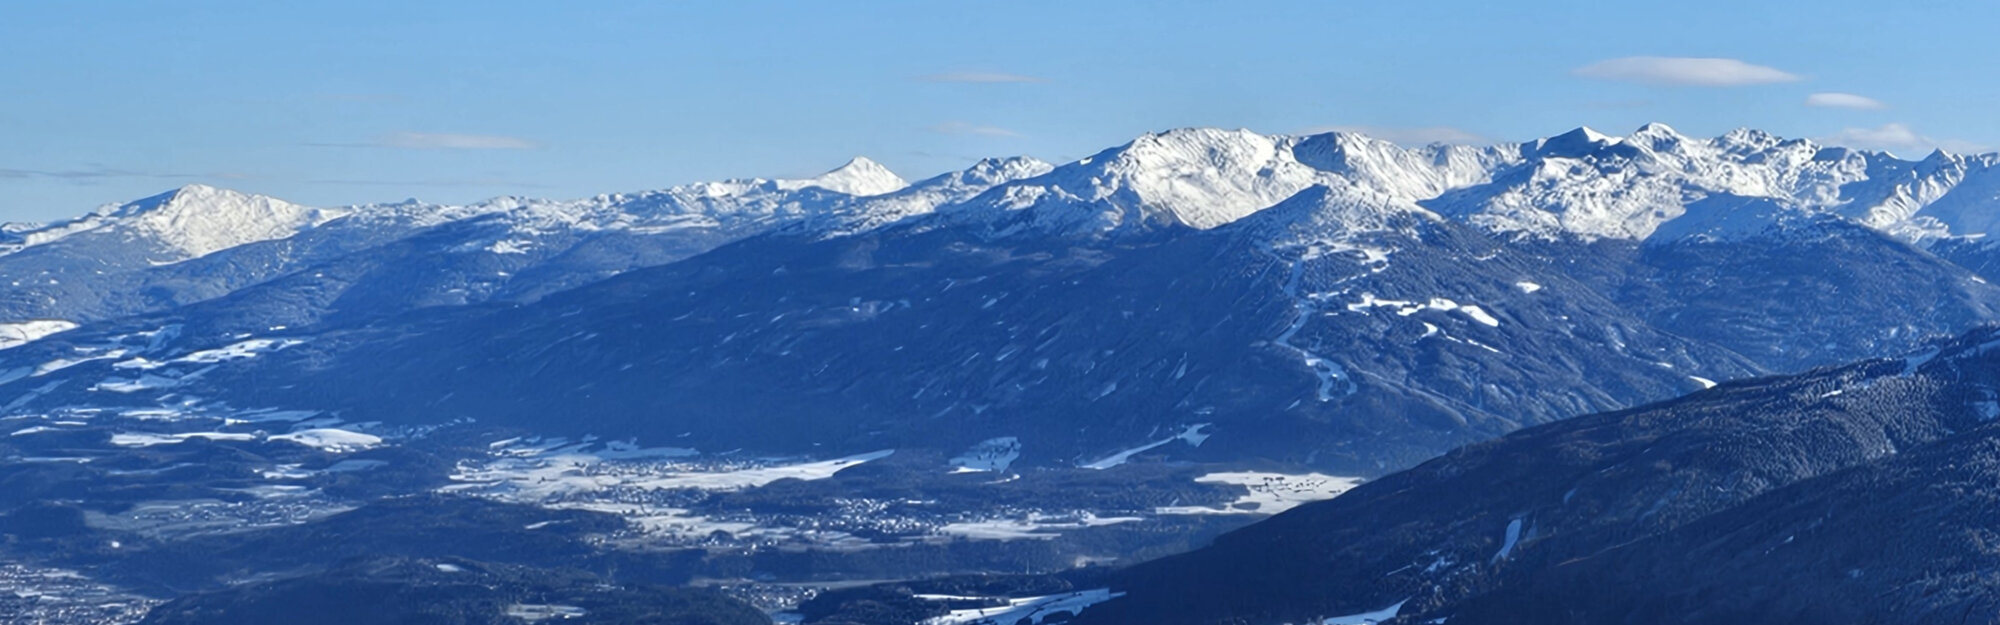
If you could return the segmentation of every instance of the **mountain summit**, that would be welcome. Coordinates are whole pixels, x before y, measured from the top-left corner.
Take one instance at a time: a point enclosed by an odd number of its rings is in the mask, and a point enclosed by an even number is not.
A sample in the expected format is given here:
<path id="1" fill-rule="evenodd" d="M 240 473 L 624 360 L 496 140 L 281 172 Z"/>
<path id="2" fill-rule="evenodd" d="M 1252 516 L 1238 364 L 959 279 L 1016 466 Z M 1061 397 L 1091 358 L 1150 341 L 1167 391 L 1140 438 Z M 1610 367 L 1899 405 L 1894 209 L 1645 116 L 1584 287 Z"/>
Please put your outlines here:
<path id="1" fill-rule="evenodd" d="M 864 157 L 857 157 L 840 167 L 809 179 L 782 182 L 781 185 L 800 188 L 815 187 L 861 197 L 886 194 L 905 188 L 909 183 L 879 163 Z"/>
<path id="2" fill-rule="evenodd" d="M 10 224 L 6 231 L 15 240 L 12 246 L 0 247 L 1 254 L 56 241 L 78 234 L 96 232 L 127 240 L 150 242 L 169 262 L 198 257 L 249 243 L 285 238 L 348 213 L 348 209 L 325 209 L 302 206 L 266 196 L 243 193 L 199 184 L 190 184 L 168 192 L 115 206 L 109 206 L 81 217 L 45 225 Z"/>
<path id="3" fill-rule="evenodd" d="M 266 196 L 249 194 L 198 184 L 190 184 L 168 193 L 120 206 L 111 216 L 123 219 L 134 232 L 149 235 L 190 257 L 197 257 L 249 243 L 288 237 L 348 213 L 346 209 L 324 209 L 301 206 Z"/>

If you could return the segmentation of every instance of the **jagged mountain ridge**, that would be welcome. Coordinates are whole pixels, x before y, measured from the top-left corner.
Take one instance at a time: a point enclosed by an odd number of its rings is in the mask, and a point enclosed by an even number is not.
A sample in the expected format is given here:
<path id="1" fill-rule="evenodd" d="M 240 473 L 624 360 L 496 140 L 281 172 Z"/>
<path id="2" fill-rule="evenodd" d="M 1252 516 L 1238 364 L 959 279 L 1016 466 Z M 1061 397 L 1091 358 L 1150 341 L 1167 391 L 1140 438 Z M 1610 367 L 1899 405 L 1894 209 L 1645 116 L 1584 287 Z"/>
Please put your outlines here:
<path id="1" fill-rule="evenodd" d="M 1438 145 L 1408 148 L 1346 132 L 1306 136 L 1261 135 L 1244 130 L 1188 129 L 1154 133 L 1058 168 L 1028 159 L 998 159 L 911 185 L 878 164 L 861 158 L 815 179 L 737 180 L 567 201 L 502 198 L 460 207 L 407 202 L 321 209 L 197 185 L 52 225 L 0 225 L 0 279 L 17 288 L 0 309 L 0 322 L 56 318 L 79 322 L 145 312 L 210 298 L 333 258 L 326 253 L 351 253 L 445 224 L 480 219 L 504 220 L 515 235 L 463 242 L 453 251 L 519 255 L 552 231 L 601 235 L 662 235 L 703 241 L 613 264 L 606 273 L 670 260 L 779 225 L 839 235 L 859 232 L 937 210 L 1005 230 L 1029 225 L 1042 232 L 1123 233 L 1169 225 L 1206 229 L 1236 221 L 1316 184 L 1408 200 L 1446 217 L 1501 233 L 1589 240 L 1738 236 L 1797 214 L 1835 214 L 1905 240 L 1925 243 L 1946 236 L 1983 236 L 1996 222 L 1981 207 L 1995 200 L 2000 155 L 1960 156 L 1939 152 L 1917 162 L 1741 129 L 1713 139 L 1690 139 L 1661 124 L 1649 124 L 1628 137 L 1611 137 L 1585 128 L 1528 143 L 1477 147 Z M 226 280 L 191 278 L 190 274 L 217 274 L 216 263 L 178 272 L 156 269 L 277 240 L 298 243 L 239 266 Z"/>
<path id="2" fill-rule="evenodd" d="M 1437 213 L 1494 231 L 1544 237 L 1645 239 L 1704 199 L 1729 196 L 1766 199 L 1794 212 L 1838 214 L 1907 240 L 1985 233 L 1993 222 L 1959 207 L 1990 201 L 2000 155 L 1960 156 L 1939 152 L 1920 162 L 1903 161 L 1885 153 L 1824 146 L 1743 128 L 1713 139 L 1689 138 L 1662 124 L 1650 124 L 1624 138 L 1584 128 L 1537 141 L 1481 147 L 1442 145 L 1409 148 L 1345 132 L 1308 136 L 1261 135 L 1244 130 L 1184 129 L 1152 134 L 1055 169 L 1047 175 L 1003 185 L 953 210 L 1027 215 L 1016 219 L 1045 230 L 1123 232 L 1166 224 L 1207 229 L 1240 219 L 1314 184 L 1361 190 L 1418 202 Z M 1766 220 L 1756 220 L 1725 231 L 1676 233 L 1714 235 L 1761 228 Z"/>
<path id="3" fill-rule="evenodd" d="M 381 249 L 423 238 L 418 255 L 442 260 L 403 266 L 408 275 L 378 286 L 383 291 L 420 291 L 410 299 L 440 303 L 477 302 L 491 296 L 536 296 L 638 267 L 669 262 L 751 234 L 806 223 L 827 232 L 872 227 L 973 195 L 992 185 L 1046 169 L 1036 160 L 1020 158 L 984 161 L 971 169 L 909 184 L 874 162 L 861 158 L 819 177 L 799 180 L 738 180 L 563 201 L 505 197 L 463 206 L 405 202 L 319 209 L 197 185 L 47 226 L 9 224 L 0 240 L 0 278 L 12 286 L 0 300 L 0 318 L 90 321 L 158 311 L 210 299 L 331 265 L 381 265 Z M 316 318 L 321 311 L 303 311 L 301 319 Z"/>
<path id="4" fill-rule="evenodd" d="M 519 213 L 524 228 L 560 221 L 585 222 L 601 227 L 675 227 L 683 219 L 721 220 L 771 217 L 786 211 L 783 194 L 813 188 L 858 197 L 889 194 L 911 185 L 876 162 L 858 157 L 838 168 L 813 178 L 790 180 L 747 179 L 695 184 L 633 194 L 608 194 L 582 200 L 558 201 L 505 197 L 463 206 L 429 204 L 415 201 L 330 208 L 303 207 L 275 198 L 195 184 L 125 204 L 107 206 L 83 217 L 46 224 L 10 223 L 0 226 L 11 244 L 0 248 L 0 254 L 9 254 L 83 234 L 114 234 L 125 240 L 151 240 L 175 255 L 153 260 L 160 265 L 195 258 L 248 243 L 286 238 L 342 217 L 375 224 L 398 223 L 422 227 L 494 213 Z"/>

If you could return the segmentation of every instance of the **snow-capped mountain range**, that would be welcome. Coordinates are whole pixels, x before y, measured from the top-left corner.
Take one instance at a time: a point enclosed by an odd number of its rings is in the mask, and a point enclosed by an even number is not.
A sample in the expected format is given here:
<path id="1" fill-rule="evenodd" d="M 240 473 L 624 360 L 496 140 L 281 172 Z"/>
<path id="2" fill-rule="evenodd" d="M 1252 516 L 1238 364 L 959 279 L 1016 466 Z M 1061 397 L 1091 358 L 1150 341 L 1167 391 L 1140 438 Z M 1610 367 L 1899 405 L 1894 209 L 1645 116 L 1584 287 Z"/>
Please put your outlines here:
<path id="1" fill-rule="evenodd" d="M 1623 138 L 1585 128 L 1531 142 L 1480 147 L 1442 145 L 1408 148 L 1358 135 L 1267 136 L 1241 130 L 1187 129 L 1154 134 L 1058 168 L 1047 175 L 1003 186 L 957 209 L 1031 212 L 1035 224 L 1113 232 L 1143 225 L 1169 223 L 1204 229 L 1233 222 L 1313 185 L 1389 198 L 1494 231 L 1541 237 L 1647 239 L 1706 201 L 1736 197 L 1769 201 L 1786 212 L 1839 215 L 1910 240 L 1952 235 L 1985 235 L 1996 220 L 1966 207 L 1993 201 L 2000 155 L 1961 156 L 1938 152 L 1917 163 L 1886 154 L 1823 146 L 1804 139 L 1786 140 L 1748 128 L 1707 140 L 1687 137 L 1662 124 L 1650 124 Z M 1668 230 L 1675 235 L 1731 235 L 1760 230 L 1770 219 L 1714 219 L 1704 215 L 1700 224 Z"/>
<path id="2" fill-rule="evenodd" d="M 766 226 L 810 216 L 845 214 L 862 229 L 933 211 L 978 215 L 1027 210 L 1037 223 L 1072 231 L 1116 232 L 1168 224 L 1207 229 L 1234 222 L 1315 185 L 1383 197 L 1496 231 L 1547 237 L 1646 239 L 1705 200 L 1726 197 L 1765 200 L 1796 213 L 1839 215 L 1909 240 L 1990 233 L 2000 219 L 1979 207 L 2000 197 L 2000 154 L 1960 155 L 1937 152 L 1918 162 L 1742 128 L 1716 138 L 1690 138 L 1656 122 L 1621 138 L 1582 128 L 1542 140 L 1480 147 L 1441 144 L 1410 148 L 1352 133 L 1293 136 L 1194 127 L 1151 134 L 1061 167 L 1022 157 L 983 161 L 971 168 L 911 184 L 874 161 L 861 157 L 815 178 L 782 180 L 741 179 L 563 201 L 505 197 L 465 206 L 414 202 L 318 208 L 198 184 L 51 224 L 4 224 L 4 254 L 89 233 L 156 242 L 166 253 L 156 263 L 178 262 L 249 243 L 285 238 L 338 221 L 420 227 L 501 214 L 524 230 L 555 223 L 594 229 L 670 230 L 676 228 Z M 1670 232 L 1719 234 L 1767 225 L 1737 220 Z"/>
<path id="3" fill-rule="evenodd" d="M 560 201 L 502 197 L 471 205 L 437 205 L 413 201 L 328 208 L 303 207 L 279 199 L 194 184 L 156 196 L 120 205 L 109 205 L 82 217 L 50 224 L 6 224 L 0 228 L 12 242 L 0 252 L 12 253 L 65 240 L 79 234 L 108 235 L 157 243 L 164 254 L 154 264 L 169 264 L 252 243 L 287 238 L 344 218 L 336 227 L 359 229 L 418 228 L 501 214 L 523 231 L 560 224 L 590 229 L 664 230 L 693 227 L 729 227 L 827 212 L 849 198 L 890 194 L 911 185 L 876 162 L 858 157 L 846 165 L 813 178 L 790 180 L 749 179 L 687 185 L 649 192 L 602 195 L 580 200 Z M 952 191 L 964 194 L 963 172 L 923 185 L 939 203 L 959 199 Z"/>
<path id="4" fill-rule="evenodd" d="M 912 184 L 865 158 L 808 180 L 733 180 L 570 200 L 502 198 L 462 206 L 411 202 L 316 208 L 196 185 L 59 223 L 0 228 L 0 322 L 14 328 L 0 357 L 0 389 L 22 389 L 8 411 L 84 405 L 184 410 L 193 397 L 213 405 L 335 410 L 372 422 L 473 418 L 617 436 L 688 436 L 687 444 L 794 451 L 824 445 L 861 451 L 929 444 L 951 452 L 998 437 L 1020 440 L 1023 462 L 1084 463 L 1197 424 L 1214 426 L 1205 445 L 1159 449 L 1219 459 L 1259 456 L 1371 474 L 1529 424 L 1660 400 L 1729 378 L 1788 371 L 1920 347 L 1927 338 L 2000 318 L 1999 255 L 1980 239 L 1997 223 L 2000 156 L 1933 155 L 1919 162 L 1743 130 L 1700 140 L 1655 123 L 1621 138 L 1583 129 L 1517 145 L 1406 147 L 1349 133 L 1275 137 L 1241 130 L 1189 129 L 1150 134 L 1069 164 L 998 158 Z M 246 355 L 211 363 L 188 357 L 217 350 Z M 139 373 L 111 366 L 137 358 L 156 365 Z"/>
<path id="5" fill-rule="evenodd" d="M 1967 156 L 1936 152 L 1919 162 L 1742 129 L 1712 139 L 1689 138 L 1657 122 L 1621 138 L 1583 127 L 1548 139 L 1483 147 L 1440 145 L 1410 148 L 1352 133 L 1293 136 L 1201 128 L 1154 133 L 1056 168 L 1028 157 L 983 161 L 971 168 L 911 184 L 874 161 L 861 157 L 815 178 L 786 180 L 742 179 L 562 201 L 504 197 L 467 206 L 414 202 L 318 208 L 196 184 L 57 223 L 0 225 L 0 253 L 11 254 L 88 234 L 155 245 L 154 265 L 183 261 L 254 242 L 284 239 L 318 227 L 409 230 L 499 214 L 525 233 L 552 226 L 658 232 L 682 228 L 758 229 L 811 217 L 842 216 L 851 232 L 934 211 L 982 217 L 1013 212 L 1031 213 L 1033 223 L 1058 230 L 1115 233 L 1171 224 L 1206 230 L 1236 221 L 1316 185 L 1383 198 L 1408 210 L 1424 210 L 1496 231 L 1543 237 L 1647 239 L 1706 201 L 1730 197 L 1769 201 L 1782 212 L 1839 215 L 1911 241 L 1954 235 L 1983 235 L 2000 225 L 2000 218 L 1980 208 L 2000 197 L 2000 154 Z M 1766 219 L 1703 219 L 1665 232 L 1679 235 L 1739 233 L 1769 225 Z M 517 248 L 506 241 L 494 241 L 497 254 Z"/>
<path id="6" fill-rule="evenodd" d="M 414 201 L 325 208 L 305 207 L 266 197 L 195 185 L 51 224 L 0 225 L 0 282 L 16 288 L 0 297 L 0 319 L 98 320 L 149 312 L 212 298 L 366 250 L 382 250 L 422 239 L 411 252 L 432 258 L 413 270 L 483 274 L 439 277 L 466 294 L 454 303 L 476 302 L 503 292 L 493 278 L 513 278 L 550 262 L 564 266 L 557 272 L 595 279 L 635 267 L 670 262 L 732 240 L 781 227 L 804 228 L 829 234 L 861 231 L 971 197 L 995 185 L 1044 172 L 1049 166 L 1029 158 L 998 159 L 911 184 L 868 159 L 860 158 L 818 177 L 793 180 L 744 179 L 566 200 L 503 197 L 469 205 L 442 205 Z M 482 260 L 444 260 L 464 256 L 487 257 Z"/>

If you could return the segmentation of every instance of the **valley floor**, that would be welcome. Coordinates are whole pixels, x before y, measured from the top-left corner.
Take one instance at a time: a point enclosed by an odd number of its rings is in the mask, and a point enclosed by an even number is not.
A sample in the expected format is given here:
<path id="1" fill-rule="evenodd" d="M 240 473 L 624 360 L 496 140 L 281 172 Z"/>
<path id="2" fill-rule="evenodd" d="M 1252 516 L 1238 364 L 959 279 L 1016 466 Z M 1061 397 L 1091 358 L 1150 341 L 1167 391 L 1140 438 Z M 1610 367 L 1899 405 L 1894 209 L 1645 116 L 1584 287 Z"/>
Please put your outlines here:
<path id="1" fill-rule="evenodd" d="M 822 589 L 927 575 L 1041 573 L 1130 562 L 1188 550 L 1223 532 L 1303 503 L 1337 496 L 1362 480 L 1271 466 L 1230 466 L 1161 462 L 1161 446 L 1200 445 L 1206 425 L 1191 426 L 1110 456 L 1057 467 L 1015 467 L 1021 442 L 998 438 L 949 457 L 931 450 L 885 450 L 827 457 L 766 457 L 739 450 L 711 452 L 584 437 L 571 439 L 457 423 L 425 427 L 388 427 L 304 411 L 196 409 L 130 410 L 88 409 L 0 419 L 0 479 L 14 486 L 0 525 L 0 613 L 13 623 L 136 623 L 152 605 L 178 594 L 324 569 L 352 557 L 509 557 L 514 564 L 592 571 L 616 580 L 713 586 L 782 618 Z M 467 537 L 463 547 L 430 545 L 423 536 L 437 531 Z M 467 506 L 500 506 L 504 513 L 467 513 Z"/>

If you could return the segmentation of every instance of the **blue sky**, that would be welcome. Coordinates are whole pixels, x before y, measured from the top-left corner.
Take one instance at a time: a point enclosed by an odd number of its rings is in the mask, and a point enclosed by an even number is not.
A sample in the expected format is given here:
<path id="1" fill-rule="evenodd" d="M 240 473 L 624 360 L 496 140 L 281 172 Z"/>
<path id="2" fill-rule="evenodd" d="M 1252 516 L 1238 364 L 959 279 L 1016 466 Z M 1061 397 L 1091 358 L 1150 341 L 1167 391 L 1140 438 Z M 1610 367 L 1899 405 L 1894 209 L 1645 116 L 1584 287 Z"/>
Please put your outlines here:
<path id="1" fill-rule="evenodd" d="M 1931 1 L 1589 2 L 1580 1 L 1046 2 L 336 2 L 55 2 L 11 0 L 0 15 L 0 221 L 57 218 L 196 181 L 321 205 L 416 198 L 457 202 L 507 194 L 565 198 L 735 177 L 809 175 L 864 154 L 913 179 L 963 167 L 978 157 L 1026 154 L 1056 161 L 1078 158 L 1148 131 L 1184 126 L 1244 127 L 1274 133 L 1356 127 L 1408 142 L 1524 140 L 1587 125 L 1620 135 L 1651 120 L 1704 136 L 1745 126 L 1918 156 L 1932 147 L 1987 151 L 2000 144 L 2000 79 L 1991 71 L 1991 33 L 2000 31 L 2000 3 Z"/>

